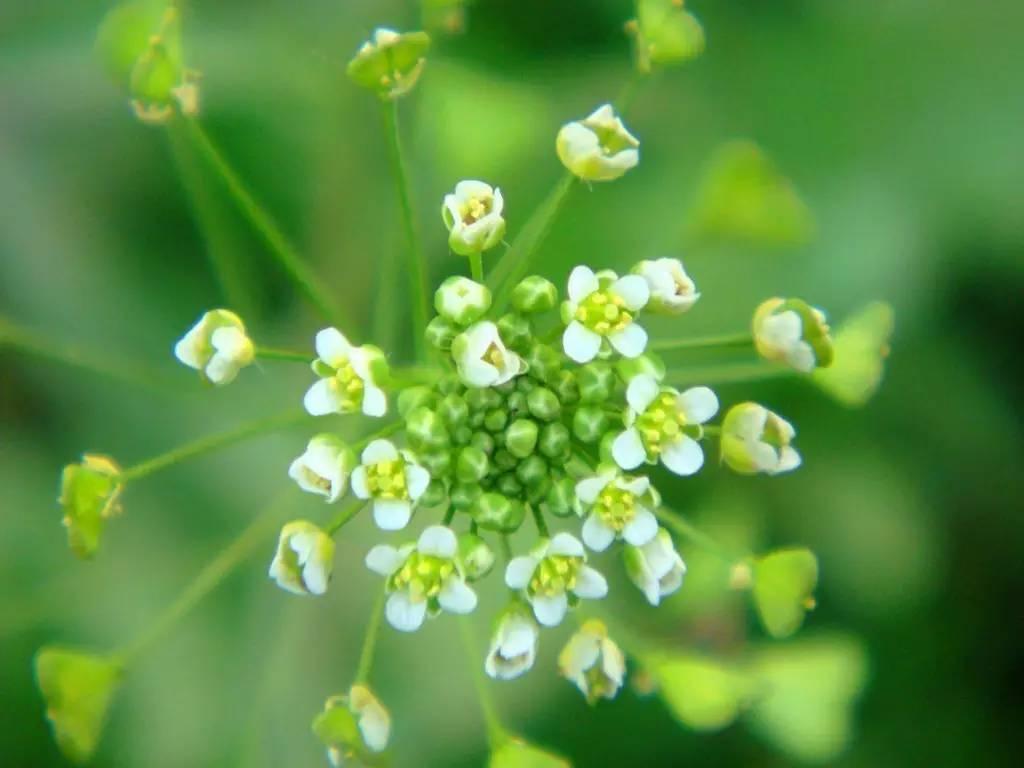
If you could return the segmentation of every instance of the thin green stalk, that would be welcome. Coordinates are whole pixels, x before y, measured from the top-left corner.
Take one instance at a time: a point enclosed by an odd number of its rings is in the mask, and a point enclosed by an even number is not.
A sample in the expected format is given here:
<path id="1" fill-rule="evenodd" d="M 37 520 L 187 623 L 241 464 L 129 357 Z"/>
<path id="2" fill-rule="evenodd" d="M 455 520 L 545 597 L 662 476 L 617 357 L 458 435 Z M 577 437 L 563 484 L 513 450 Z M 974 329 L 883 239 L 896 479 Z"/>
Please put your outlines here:
<path id="1" fill-rule="evenodd" d="M 469 259 L 472 279 L 479 283 L 484 283 L 483 257 L 481 252 L 474 252 L 469 255 Z"/>
<path id="2" fill-rule="evenodd" d="M 537 505 L 530 505 L 531 512 L 538 530 L 539 535 L 543 538 L 549 538 L 549 532 L 547 524 L 540 509 Z"/>
<path id="3" fill-rule="evenodd" d="M 740 363 L 672 368 L 667 370 L 664 380 L 667 384 L 675 386 L 708 385 L 716 385 L 758 381 L 770 379 L 798 376 L 797 372 L 787 367 L 766 361 L 757 361 L 749 363 Z"/>
<path id="4" fill-rule="evenodd" d="M 361 499 L 354 499 L 344 506 L 331 522 L 326 525 L 323 530 L 330 537 L 332 537 L 357 515 L 361 511 L 366 507 L 366 501 Z"/>
<path id="5" fill-rule="evenodd" d="M 533 257 L 550 232 L 556 217 L 567 199 L 569 192 L 575 185 L 576 177 L 570 172 L 566 171 L 544 201 L 532 214 L 518 235 L 493 268 L 487 282 L 494 296 L 495 312 L 500 313 L 506 306 L 510 298 L 511 288 L 530 268 Z"/>
<path id="6" fill-rule="evenodd" d="M 429 299 L 429 289 L 426 271 L 426 261 L 418 235 L 411 199 L 411 189 L 407 169 L 402 150 L 398 121 L 397 100 L 389 100 L 381 105 L 390 160 L 395 181 L 408 250 L 407 271 L 409 278 L 410 299 L 413 309 L 413 342 L 417 360 L 424 360 L 426 356 L 424 333 L 429 317 L 428 305 Z"/>
<path id="7" fill-rule="evenodd" d="M 178 463 L 257 436 L 301 423 L 311 418 L 304 412 L 290 411 L 267 418 L 255 421 L 224 433 L 207 436 L 125 469 L 120 476 L 120 481 L 125 482 L 139 479 Z"/>
<path id="8" fill-rule="evenodd" d="M 355 677 L 355 684 L 365 685 L 368 683 L 373 661 L 375 649 L 384 614 L 384 610 L 387 594 L 386 589 L 382 588 L 375 602 L 366 630 Z"/>
<path id="9" fill-rule="evenodd" d="M 197 121 L 189 120 L 186 124 L 189 137 L 198 151 L 219 176 L 241 212 L 249 221 L 263 239 L 272 254 L 297 287 L 324 316 L 344 326 L 348 320 L 334 296 L 322 288 L 322 282 L 302 259 L 295 248 L 283 233 L 267 211 L 258 203 L 239 176 Z"/>
<path id="10" fill-rule="evenodd" d="M 748 332 L 691 338 L 658 340 L 653 342 L 647 347 L 652 352 L 668 352 L 701 349 L 727 349 L 737 347 L 752 347 L 754 343 L 752 335 Z"/>
<path id="11" fill-rule="evenodd" d="M 256 347 L 255 352 L 255 356 L 260 359 L 296 362 L 304 363 L 308 365 L 313 361 L 315 355 L 307 352 L 302 352 L 264 347 Z"/>
<path id="12" fill-rule="evenodd" d="M 659 508 L 654 511 L 658 519 L 670 530 L 690 540 L 728 564 L 732 564 L 743 558 L 731 554 L 711 537 L 704 533 L 680 516 L 663 508 Z"/>
<path id="13" fill-rule="evenodd" d="M 493 701 L 487 688 L 487 681 L 483 674 L 479 661 L 480 657 L 480 650 L 470 616 L 458 617 L 466 656 L 468 660 L 474 684 L 487 729 L 489 742 L 491 750 L 495 750 L 510 737 L 502 725 Z"/>

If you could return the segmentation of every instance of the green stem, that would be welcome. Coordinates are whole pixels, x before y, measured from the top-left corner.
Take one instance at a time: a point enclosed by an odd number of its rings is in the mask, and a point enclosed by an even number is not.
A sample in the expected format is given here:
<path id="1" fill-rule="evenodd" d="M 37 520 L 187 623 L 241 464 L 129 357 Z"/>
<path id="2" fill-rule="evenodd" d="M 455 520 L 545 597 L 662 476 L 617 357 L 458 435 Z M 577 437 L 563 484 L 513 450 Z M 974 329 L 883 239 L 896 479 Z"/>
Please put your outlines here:
<path id="1" fill-rule="evenodd" d="M 704 434 L 711 437 L 720 436 L 721 432 L 721 426 L 717 425 L 704 425 L 702 428 Z"/>
<path id="2" fill-rule="evenodd" d="M 529 270 L 533 256 L 549 234 L 555 219 L 565 202 L 577 178 L 570 172 L 566 171 L 545 200 L 532 214 L 516 238 L 495 265 L 487 282 L 495 298 L 494 313 L 499 314 L 509 302 L 511 292 L 510 288 Z"/>
<path id="3" fill-rule="evenodd" d="M 669 352 L 686 350 L 743 347 L 752 347 L 754 342 L 752 336 L 748 331 L 743 333 L 716 335 L 712 336 L 691 338 L 658 340 L 651 343 L 648 347 L 649 351 L 660 352 Z"/>
<path id="4" fill-rule="evenodd" d="M 366 501 L 361 499 L 356 499 L 349 502 L 323 530 L 329 537 L 333 537 L 342 528 L 358 514 L 366 505 Z"/>
<path id="5" fill-rule="evenodd" d="M 272 254 L 296 286 L 323 315 L 342 325 L 347 325 L 347 318 L 333 295 L 323 289 L 322 282 L 302 259 L 267 211 L 256 201 L 239 176 L 197 121 L 191 119 L 186 123 L 189 137 L 198 151 L 219 176 L 239 209 L 262 238 Z"/>
<path id="6" fill-rule="evenodd" d="M 480 657 L 480 650 L 470 616 L 461 616 L 459 620 L 465 652 L 469 663 L 474 684 L 487 729 L 489 742 L 491 750 L 495 750 L 510 737 L 502 725 L 493 701 L 487 688 L 487 681 L 483 674 L 479 661 Z"/>
<path id="7" fill-rule="evenodd" d="M 284 361 L 299 362 L 309 365 L 316 356 L 307 352 L 302 352 L 263 347 L 256 347 L 255 352 L 256 357 L 260 359 Z"/>
<path id="8" fill-rule="evenodd" d="M 204 437 L 128 468 L 122 472 L 119 479 L 123 482 L 137 480 L 178 463 L 257 436 L 301 423 L 311 418 L 306 413 L 292 410 L 285 413 L 253 422 L 227 432 Z"/>
<path id="9" fill-rule="evenodd" d="M 797 372 L 787 367 L 765 361 L 759 361 L 750 363 L 739 363 L 675 368 L 667 370 L 664 379 L 666 383 L 673 386 L 714 385 L 749 382 L 778 378 L 798 376 Z"/>
<path id="10" fill-rule="evenodd" d="M 472 279 L 479 283 L 483 283 L 484 279 L 483 260 L 482 253 L 478 252 L 474 252 L 469 255 L 469 259 Z"/>
<path id="11" fill-rule="evenodd" d="M 367 685 L 372 667 L 375 649 L 384 613 L 387 591 L 382 588 L 375 602 L 367 628 L 362 647 L 355 677 L 355 684 Z"/>
<path id="12" fill-rule="evenodd" d="M 538 506 L 530 504 L 530 509 L 540 536 L 544 538 L 549 538 L 549 532 L 547 524 Z"/>
<path id="13" fill-rule="evenodd" d="M 429 295 L 425 258 L 418 235 L 412 207 L 410 182 L 402 150 L 398 123 L 397 100 L 389 100 L 381 105 L 390 160 L 395 181 L 408 250 L 407 272 L 409 277 L 410 300 L 413 307 L 413 342 L 417 360 L 425 360 L 426 353 L 424 333 L 429 317 L 428 305 Z"/>
<path id="14" fill-rule="evenodd" d="M 742 559 L 730 553 L 710 536 L 702 532 L 680 516 L 662 508 L 654 510 L 658 519 L 670 530 L 690 540 L 702 548 L 708 551 L 728 564 L 732 564 Z"/>

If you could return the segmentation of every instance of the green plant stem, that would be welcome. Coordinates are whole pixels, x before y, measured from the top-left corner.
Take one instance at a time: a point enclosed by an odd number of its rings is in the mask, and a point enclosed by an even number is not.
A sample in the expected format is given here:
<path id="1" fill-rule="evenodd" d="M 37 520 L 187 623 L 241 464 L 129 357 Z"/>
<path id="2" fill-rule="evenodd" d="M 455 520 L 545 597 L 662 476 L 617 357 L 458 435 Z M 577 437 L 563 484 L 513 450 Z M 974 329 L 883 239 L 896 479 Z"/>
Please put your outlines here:
<path id="1" fill-rule="evenodd" d="M 355 684 L 365 685 L 368 683 L 371 670 L 380 627 L 382 622 L 387 594 L 386 589 L 382 588 L 375 601 L 365 634 L 355 677 Z"/>
<path id="2" fill-rule="evenodd" d="M 255 199 L 239 176 L 197 121 L 190 120 L 186 122 L 188 136 L 200 154 L 218 175 L 239 209 L 262 238 L 272 254 L 296 286 L 324 316 L 345 327 L 349 320 L 334 297 L 322 287 L 323 283 L 303 260 L 269 214 Z"/>
<path id="3" fill-rule="evenodd" d="M 344 506 L 340 512 L 323 528 L 324 532 L 330 537 L 332 537 L 357 515 L 366 506 L 367 502 L 361 499 L 354 499 Z"/>
<path id="4" fill-rule="evenodd" d="M 576 177 L 567 170 L 544 201 L 532 214 L 518 235 L 493 268 L 487 283 L 494 297 L 494 312 L 499 313 L 504 309 L 510 299 L 511 287 L 526 274 L 530 267 L 533 256 L 549 234 L 558 213 L 564 205 L 570 191 L 575 185 Z"/>
<path id="5" fill-rule="evenodd" d="M 547 524 L 538 506 L 530 504 L 530 509 L 540 536 L 544 538 L 549 538 L 549 532 Z"/>
<path id="6" fill-rule="evenodd" d="M 742 559 L 730 553 L 710 536 L 704 533 L 680 516 L 663 508 L 658 508 L 654 511 L 658 519 L 670 530 L 688 539 L 730 565 Z"/>
<path id="7" fill-rule="evenodd" d="M 692 338 L 659 340 L 651 343 L 648 347 L 649 351 L 660 352 L 668 352 L 699 349 L 725 349 L 737 347 L 752 347 L 754 343 L 752 336 L 749 332 Z"/>
<path id="8" fill-rule="evenodd" d="M 413 342 L 417 360 L 423 360 L 426 356 L 424 333 L 429 317 L 428 305 L 429 295 L 425 258 L 419 238 L 412 207 L 410 182 L 402 150 L 398 121 L 397 100 L 393 99 L 382 103 L 382 111 L 388 150 L 395 182 L 408 251 L 407 271 L 409 279 L 410 300 L 413 308 Z"/>
<path id="9" fill-rule="evenodd" d="M 664 378 L 665 383 L 673 386 L 714 385 L 749 382 L 778 378 L 793 377 L 798 376 L 797 372 L 787 367 L 765 361 L 757 361 L 748 363 L 739 363 L 673 368 L 668 369 Z"/>
<path id="10" fill-rule="evenodd" d="M 470 616 L 460 616 L 459 621 L 465 653 L 468 662 L 480 705 L 487 729 L 489 745 L 492 751 L 496 749 L 509 738 L 508 733 L 502 725 L 493 701 L 487 688 L 487 681 L 481 669 L 480 658 L 480 650 Z"/>
<path id="11" fill-rule="evenodd" d="M 255 355 L 258 359 L 296 362 L 306 363 L 307 365 L 311 363 L 316 356 L 310 353 L 264 347 L 256 347 L 255 351 Z"/>
<path id="12" fill-rule="evenodd" d="M 299 424 L 312 418 L 304 412 L 291 410 L 268 418 L 255 421 L 223 433 L 207 436 L 125 469 L 118 478 L 123 482 L 137 480 L 178 463 L 251 438 L 287 427 Z"/>
<path id="13" fill-rule="evenodd" d="M 704 434 L 708 436 L 715 437 L 720 436 L 721 432 L 721 427 L 717 425 L 704 425 L 702 428 Z"/>
<path id="14" fill-rule="evenodd" d="M 482 253 L 478 252 L 474 252 L 469 255 L 469 259 L 472 279 L 479 283 L 484 283 L 484 274 Z"/>

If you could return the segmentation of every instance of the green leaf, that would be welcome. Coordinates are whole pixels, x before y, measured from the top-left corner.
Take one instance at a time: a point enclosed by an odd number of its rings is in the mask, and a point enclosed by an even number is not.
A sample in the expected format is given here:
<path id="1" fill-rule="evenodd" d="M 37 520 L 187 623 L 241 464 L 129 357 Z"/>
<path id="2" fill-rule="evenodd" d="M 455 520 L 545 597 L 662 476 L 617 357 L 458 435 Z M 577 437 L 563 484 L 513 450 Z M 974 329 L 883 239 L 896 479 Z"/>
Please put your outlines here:
<path id="1" fill-rule="evenodd" d="M 749 670 L 761 694 L 751 706 L 748 722 L 752 730 L 794 759 L 807 762 L 831 763 L 850 742 L 854 724 L 854 707 L 866 684 L 868 671 L 867 654 L 860 641 L 851 636 L 833 635 L 795 641 L 784 645 L 768 645 L 754 653 Z"/>
<path id="2" fill-rule="evenodd" d="M 492 753 L 489 764 L 489 768 L 571 768 L 571 763 L 558 756 L 518 739 L 510 739 Z"/>
<path id="3" fill-rule="evenodd" d="M 722 663 L 694 655 L 666 655 L 652 657 L 644 660 L 646 667 L 656 682 L 660 695 L 674 716 L 683 724 L 697 730 L 709 731 L 722 729 L 732 723 L 740 713 L 750 693 L 750 681 L 744 673 Z"/>
<path id="4" fill-rule="evenodd" d="M 800 628 L 807 610 L 814 606 L 813 594 L 818 578 L 818 563 L 814 553 L 806 549 L 789 549 L 775 552 L 755 559 L 753 569 L 754 575 L 753 596 L 758 613 L 767 632 L 775 638 L 783 638 L 793 634 Z"/>
<path id="5" fill-rule="evenodd" d="M 734 140 L 721 145 L 713 154 L 699 184 L 695 204 L 689 215 L 690 236 L 715 240 L 730 240 L 772 246 L 791 246 L 806 243 L 813 234 L 814 225 L 812 215 L 792 184 L 756 144 L 745 140 Z"/>
<path id="6" fill-rule="evenodd" d="M 833 335 L 834 358 L 831 367 L 815 370 L 812 375 L 812 381 L 828 394 L 848 407 L 861 407 L 869 401 L 880 385 L 884 371 L 884 362 L 890 351 L 889 343 L 894 329 L 894 313 L 890 304 L 874 301 L 847 319 Z"/>

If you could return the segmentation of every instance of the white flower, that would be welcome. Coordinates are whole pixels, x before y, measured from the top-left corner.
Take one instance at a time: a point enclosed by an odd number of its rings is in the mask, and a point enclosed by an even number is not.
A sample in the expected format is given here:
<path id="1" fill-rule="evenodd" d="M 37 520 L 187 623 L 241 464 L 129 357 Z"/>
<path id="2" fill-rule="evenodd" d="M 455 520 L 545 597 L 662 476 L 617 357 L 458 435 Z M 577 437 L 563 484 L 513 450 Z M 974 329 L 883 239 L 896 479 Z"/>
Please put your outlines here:
<path id="1" fill-rule="evenodd" d="M 531 669 L 535 661 L 539 636 L 539 627 L 527 608 L 517 600 L 501 615 L 492 639 L 489 651 L 485 661 L 485 671 L 491 678 L 504 680 L 512 679 L 521 675 Z"/>
<path id="2" fill-rule="evenodd" d="M 650 293 L 646 280 L 638 275 L 629 275 L 619 278 L 614 272 L 606 271 L 597 276 L 590 268 L 581 265 L 573 269 L 568 282 L 568 299 L 562 306 L 563 319 L 567 324 L 563 337 L 563 350 L 572 360 L 582 364 L 592 361 L 601 350 L 605 338 L 617 352 L 628 358 L 636 358 L 644 352 L 648 338 L 646 331 L 635 322 L 635 314 L 648 303 Z"/>
<path id="3" fill-rule="evenodd" d="M 305 452 L 291 463 L 288 474 L 298 485 L 304 491 L 325 496 L 329 504 L 335 502 L 346 492 L 349 475 L 355 465 L 355 457 L 347 445 L 336 436 L 329 434 L 319 434 L 310 439 Z"/>
<path id="4" fill-rule="evenodd" d="M 502 216 L 503 200 L 500 190 L 481 181 L 463 180 L 456 185 L 454 193 L 445 196 L 442 211 L 443 220 L 450 233 L 449 246 L 455 253 L 466 256 L 488 250 L 501 242 L 505 232 L 506 224 Z"/>
<path id="5" fill-rule="evenodd" d="M 390 624 L 400 631 L 413 632 L 421 626 L 427 615 L 434 616 L 442 610 L 458 614 L 468 614 L 476 608 L 477 595 L 466 583 L 457 558 L 457 536 L 447 527 L 436 525 L 424 529 L 415 545 L 409 544 L 397 549 L 387 545 L 378 545 L 368 553 L 365 562 L 369 569 L 386 577 L 386 588 L 389 594 L 386 605 L 385 614 Z"/>
<path id="6" fill-rule="evenodd" d="M 833 354 L 833 346 L 829 328 L 824 313 L 799 299 L 772 298 L 762 303 L 755 312 L 752 323 L 752 330 L 756 347 L 760 355 L 766 359 L 782 363 L 802 373 L 809 373 L 817 367 L 827 367 L 831 365 Z"/>
<path id="7" fill-rule="evenodd" d="M 277 550 L 269 569 L 269 575 L 281 588 L 298 595 L 323 595 L 326 591 L 332 570 L 335 545 L 332 539 L 312 522 L 297 520 L 286 524 L 281 530 Z"/>
<path id="8" fill-rule="evenodd" d="M 700 297 L 694 282 L 687 274 L 680 260 L 673 258 L 662 258 L 654 260 L 643 260 L 634 267 L 633 272 L 643 277 L 646 281 L 650 290 L 650 301 L 647 308 L 651 311 L 666 314 L 680 314 L 689 310 Z"/>
<path id="9" fill-rule="evenodd" d="M 801 465 L 800 454 L 790 445 L 796 433 L 792 425 L 777 414 L 756 403 L 746 402 L 737 405 L 730 409 L 723 420 L 721 438 L 722 459 L 733 470 L 742 474 L 754 474 L 760 472 L 772 475 L 793 470 Z"/>
<path id="10" fill-rule="evenodd" d="M 668 531 L 661 527 L 654 538 L 641 547 L 627 546 L 624 552 L 624 557 L 627 574 L 631 580 L 645 595 L 651 605 L 657 606 L 662 598 L 676 592 L 681 586 L 686 570 L 685 564 L 675 549 L 674 544 Z"/>
<path id="11" fill-rule="evenodd" d="M 659 500 L 657 494 L 646 477 L 625 477 L 615 467 L 601 470 L 597 475 L 580 480 L 574 488 L 580 513 L 589 513 L 582 529 L 582 539 L 590 549 L 599 552 L 606 550 L 617 537 L 633 545 L 639 546 L 648 542 L 657 533 L 658 525 L 652 508 L 658 506 Z"/>
<path id="12" fill-rule="evenodd" d="M 505 383 L 525 371 L 525 364 L 518 354 L 507 349 L 500 336 L 497 326 L 493 322 L 485 321 L 477 323 L 455 338 L 451 350 L 461 380 L 469 387 L 477 388 L 492 387 Z"/>
<path id="13" fill-rule="evenodd" d="M 607 628 L 600 620 L 588 620 L 570 639 L 559 655 L 558 663 L 560 674 L 575 684 L 592 705 L 600 698 L 613 699 L 622 686 L 625 675 L 625 658 L 619 646 L 608 637 Z"/>
<path id="14" fill-rule="evenodd" d="M 626 394 L 628 406 L 625 417 L 626 429 L 616 437 L 612 445 L 612 455 L 617 464 L 624 469 L 631 470 L 645 462 L 653 464 L 659 461 L 673 473 L 683 476 L 692 475 L 700 469 L 704 460 L 703 452 L 698 442 L 703 433 L 701 425 L 714 416 L 718 409 L 718 399 L 708 387 L 693 387 L 681 393 L 671 388 L 659 386 L 657 381 L 650 375 L 640 374 L 631 379 Z"/>
<path id="15" fill-rule="evenodd" d="M 359 760 L 366 756 L 366 752 L 381 752 L 386 749 L 390 738 L 391 720 L 389 712 L 367 687 L 357 684 L 352 686 L 347 695 L 330 697 L 326 702 L 323 712 L 318 715 L 313 724 L 313 731 L 327 747 L 327 756 L 332 766 L 339 768 L 353 760 L 360 764 Z"/>
<path id="16" fill-rule="evenodd" d="M 381 752 L 386 748 L 389 740 L 391 725 L 391 720 L 389 712 L 371 692 L 366 686 L 354 685 L 349 691 L 349 705 L 352 712 L 356 717 L 360 732 L 367 747 L 374 752 Z"/>
<path id="17" fill-rule="evenodd" d="M 337 328 L 327 328 L 318 332 L 315 338 L 315 346 L 318 357 L 313 363 L 313 370 L 321 378 L 310 387 L 304 398 L 304 406 L 309 414 L 319 416 L 335 413 L 350 413 L 360 411 L 368 416 L 381 417 L 387 412 L 387 402 L 385 394 L 377 383 L 387 375 L 387 366 L 382 351 L 370 345 L 353 346 Z"/>
<path id="18" fill-rule="evenodd" d="M 605 104 L 581 121 L 570 122 L 560 129 L 556 142 L 557 153 L 564 166 L 579 178 L 589 181 L 607 181 L 617 179 L 639 163 L 639 142 L 625 127 L 610 104 Z"/>
<path id="19" fill-rule="evenodd" d="M 373 513 L 376 524 L 383 530 L 400 530 L 408 524 L 414 507 L 429 485 L 430 475 L 426 469 L 416 463 L 413 455 L 407 451 L 400 451 L 388 440 L 378 439 L 369 443 L 362 453 L 360 465 L 353 470 L 350 480 L 353 493 L 359 498 L 373 501 Z"/>
<path id="20" fill-rule="evenodd" d="M 419 31 L 400 33 L 388 28 L 376 28 L 370 41 L 364 42 L 347 66 L 347 73 L 352 80 L 361 86 L 377 92 L 384 99 L 395 99 L 409 92 L 418 80 L 426 61 L 424 55 L 430 45 L 430 38 L 425 32 Z"/>
<path id="21" fill-rule="evenodd" d="M 234 313 L 224 309 L 207 311 L 174 347 L 175 356 L 184 364 L 199 371 L 204 378 L 216 385 L 226 385 L 235 378 L 240 369 L 252 363 L 255 356 L 255 347 L 248 337 L 242 320 Z"/>
<path id="22" fill-rule="evenodd" d="M 545 539 L 528 555 L 513 558 L 506 567 L 505 582 L 511 589 L 524 591 L 537 619 L 542 625 L 552 627 L 560 623 L 568 610 L 571 592 L 573 598 L 600 599 L 607 595 L 608 587 L 606 580 L 599 572 L 585 564 L 586 557 L 582 542 L 565 532 L 556 534 L 551 540 Z"/>
<path id="23" fill-rule="evenodd" d="M 458 325 L 466 326 L 478 320 L 491 306 L 491 291 L 485 286 L 463 276 L 453 276 L 446 279 L 435 292 L 434 302 L 436 311 L 445 319 Z"/>

